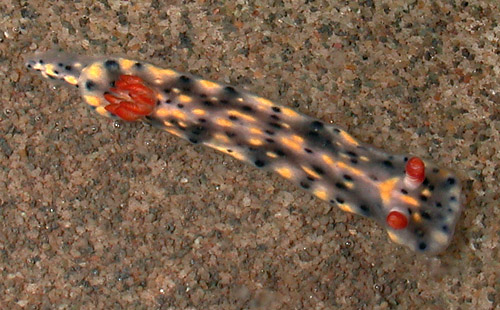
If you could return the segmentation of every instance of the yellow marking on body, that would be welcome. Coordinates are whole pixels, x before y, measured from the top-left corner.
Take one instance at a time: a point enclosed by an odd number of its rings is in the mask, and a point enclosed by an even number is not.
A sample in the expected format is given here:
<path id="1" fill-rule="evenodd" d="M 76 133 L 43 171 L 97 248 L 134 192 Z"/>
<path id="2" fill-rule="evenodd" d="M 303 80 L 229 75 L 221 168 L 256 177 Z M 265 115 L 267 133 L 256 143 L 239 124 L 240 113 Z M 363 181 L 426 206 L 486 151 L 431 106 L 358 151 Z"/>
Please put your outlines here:
<path id="1" fill-rule="evenodd" d="M 250 130 L 250 133 L 258 135 L 262 135 L 263 133 L 264 132 L 260 129 L 255 127 L 250 127 L 249 132 Z"/>
<path id="2" fill-rule="evenodd" d="M 396 243 L 401 244 L 401 239 L 398 235 L 393 232 L 389 231 L 387 231 L 389 237 L 392 241 Z"/>
<path id="3" fill-rule="evenodd" d="M 236 99 L 238 102 L 243 103 L 244 101 L 245 100 L 241 97 L 240 97 Z"/>
<path id="4" fill-rule="evenodd" d="M 104 75 L 104 73 L 103 66 L 99 63 L 95 63 L 91 65 L 83 70 L 82 74 L 85 74 L 87 78 L 94 81 L 101 80 Z"/>
<path id="5" fill-rule="evenodd" d="M 258 103 L 257 108 L 262 109 L 266 109 L 273 106 L 275 105 L 269 100 L 261 97 L 258 97 L 254 96 L 253 99 Z"/>
<path id="6" fill-rule="evenodd" d="M 344 185 L 349 189 L 353 189 L 354 185 L 354 183 L 349 181 L 344 181 Z"/>
<path id="7" fill-rule="evenodd" d="M 343 203 L 342 204 L 338 204 L 338 207 L 342 210 L 346 212 L 355 213 L 356 213 L 354 209 L 349 204 Z"/>
<path id="8" fill-rule="evenodd" d="M 416 207 L 420 206 L 420 203 L 415 199 L 414 198 L 407 195 L 402 195 L 401 198 L 401 200 L 405 203 L 410 205 Z"/>
<path id="9" fill-rule="evenodd" d="M 339 161 L 337 162 L 337 166 L 341 169 L 347 170 L 350 173 L 357 176 L 363 176 L 364 174 L 362 171 L 356 168 L 354 168 L 343 162 Z"/>
<path id="10" fill-rule="evenodd" d="M 128 71 L 136 62 L 128 59 L 122 58 L 121 57 L 118 61 L 122 70 L 124 71 Z"/>
<path id="11" fill-rule="evenodd" d="M 322 188 L 317 189 L 313 190 L 313 194 L 319 198 L 326 201 L 327 199 L 328 201 L 328 196 L 327 191 Z"/>
<path id="12" fill-rule="evenodd" d="M 159 84 L 164 82 L 165 78 L 171 78 L 171 79 L 177 76 L 179 74 L 178 73 L 170 69 L 166 69 L 160 68 L 150 64 L 148 64 L 145 66 L 148 71 L 153 75 L 155 83 Z"/>
<path id="13" fill-rule="evenodd" d="M 208 90 L 215 90 L 216 88 L 220 88 L 220 85 L 214 82 L 206 80 L 198 80 L 199 84 L 204 88 Z"/>
<path id="14" fill-rule="evenodd" d="M 88 104 L 94 107 L 97 107 L 101 105 L 101 101 L 99 97 L 95 96 L 87 95 L 83 95 L 84 99 L 86 102 Z"/>
<path id="15" fill-rule="evenodd" d="M 110 114 L 109 113 L 103 106 L 99 106 L 95 109 L 96 111 L 96 112 L 103 116 L 109 117 Z"/>
<path id="16" fill-rule="evenodd" d="M 180 103 L 190 103 L 192 100 L 192 98 L 186 95 L 179 95 L 177 98 Z"/>
<path id="17" fill-rule="evenodd" d="M 228 115 L 240 118 L 249 122 L 256 122 L 256 120 L 255 118 L 251 116 L 240 112 L 241 111 L 234 110 L 230 110 L 229 112 L 228 110 Z"/>
<path id="18" fill-rule="evenodd" d="M 283 177 L 287 179 L 291 179 L 293 175 L 293 171 L 289 168 L 285 167 L 279 167 L 275 168 L 275 171 Z"/>
<path id="19" fill-rule="evenodd" d="M 248 141 L 248 143 L 254 146 L 261 146 L 263 143 L 264 142 L 260 139 L 256 138 L 250 138 Z"/>
<path id="20" fill-rule="evenodd" d="M 285 123 L 279 123 L 279 126 L 280 124 L 283 128 L 287 129 L 290 129 L 291 128 L 289 124 Z"/>
<path id="21" fill-rule="evenodd" d="M 64 79 L 66 82 L 72 85 L 76 85 L 78 84 L 78 80 L 73 76 L 65 76 Z"/>
<path id="22" fill-rule="evenodd" d="M 217 118 L 215 121 L 216 124 L 223 127 L 233 127 L 234 123 L 224 118 Z"/>
<path id="23" fill-rule="evenodd" d="M 48 64 L 46 65 L 44 66 L 46 67 L 43 67 L 45 71 L 45 73 L 51 76 L 57 76 L 57 74 L 53 71 L 55 70 L 55 66 L 52 64 Z"/>
<path id="24" fill-rule="evenodd" d="M 426 197 L 430 197 L 431 193 L 429 189 L 425 188 L 427 189 L 425 189 L 421 192 L 421 196 L 422 195 Z"/>
<path id="25" fill-rule="evenodd" d="M 301 166 L 302 169 L 308 174 L 313 177 L 317 179 L 321 179 L 321 176 L 318 174 L 313 170 L 305 166 Z"/>
<path id="26" fill-rule="evenodd" d="M 276 153 L 269 151 L 265 153 L 267 154 L 266 155 L 271 158 L 277 158 L 278 156 Z"/>
<path id="27" fill-rule="evenodd" d="M 286 116 L 291 118 L 295 118 L 299 117 L 299 114 L 293 110 L 288 108 L 281 108 L 282 113 Z"/>
<path id="28" fill-rule="evenodd" d="M 186 114 L 183 112 L 179 110 L 173 110 L 171 113 L 171 114 L 175 119 L 180 120 L 184 120 L 184 122 L 187 118 Z"/>
<path id="29" fill-rule="evenodd" d="M 301 149 L 304 139 L 297 135 L 293 135 L 290 137 L 285 137 L 281 138 L 281 142 L 286 146 L 291 149 L 298 151 Z"/>
<path id="30" fill-rule="evenodd" d="M 245 155 L 237 151 L 232 150 L 234 151 L 230 152 L 227 151 L 224 153 L 228 154 L 233 157 L 240 161 L 245 161 L 246 158 Z"/>
<path id="31" fill-rule="evenodd" d="M 155 112 L 155 113 L 158 117 L 162 118 L 166 117 L 170 115 L 170 110 L 165 108 L 158 108 Z"/>
<path id="32" fill-rule="evenodd" d="M 237 159 L 238 160 L 243 161 L 245 160 L 245 156 L 241 153 L 237 151 L 233 150 L 231 152 L 225 147 L 217 145 L 210 143 L 206 143 L 204 144 L 219 151 L 229 155 Z"/>
<path id="33" fill-rule="evenodd" d="M 443 244 L 447 243 L 449 238 L 448 237 L 444 232 L 438 230 L 434 230 L 431 234 L 431 237 L 436 241 L 441 244 Z"/>
<path id="34" fill-rule="evenodd" d="M 187 125 L 186 123 L 182 121 L 178 121 L 178 125 L 184 129 L 188 126 Z"/>
<path id="35" fill-rule="evenodd" d="M 320 157 L 322 157 L 323 161 L 325 161 L 328 165 L 333 166 L 335 165 L 335 161 L 329 156 L 325 154 L 324 154 Z"/>
<path id="36" fill-rule="evenodd" d="M 182 136 L 181 132 L 176 129 L 172 128 L 165 128 L 165 132 L 166 131 L 176 136 L 181 137 L 182 137 Z"/>
<path id="37" fill-rule="evenodd" d="M 420 214 L 421 213 L 415 212 L 412 214 L 413 222 L 414 220 L 417 224 L 418 223 L 422 221 L 422 218 Z"/>
<path id="38" fill-rule="evenodd" d="M 398 177 L 394 177 L 383 182 L 378 185 L 381 198 L 384 205 L 386 205 L 390 202 L 391 196 L 396 184 L 399 180 L 399 178 Z"/>
<path id="39" fill-rule="evenodd" d="M 345 141 L 350 144 L 354 146 L 358 146 L 359 143 L 351 136 L 347 133 L 345 131 L 341 131 L 340 134 Z"/>
<path id="40" fill-rule="evenodd" d="M 360 156 L 359 159 L 366 162 L 369 162 L 370 160 L 368 157 L 364 156 Z"/>
<path id="41" fill-rule="evenodd" d="M 222 144 L 230 144 L 230 140 L 229 139 L 226 135 L 218 133 L 215 133 L 213 137 L 215 141 L 220 142 Z"/>
<path id="42" fill-rule="evenodd" d="M 202 109 L 196 109 L 192 110 L 192 113 L 199 116 L 202 116 L 206 114 L 206 111 Z"/>

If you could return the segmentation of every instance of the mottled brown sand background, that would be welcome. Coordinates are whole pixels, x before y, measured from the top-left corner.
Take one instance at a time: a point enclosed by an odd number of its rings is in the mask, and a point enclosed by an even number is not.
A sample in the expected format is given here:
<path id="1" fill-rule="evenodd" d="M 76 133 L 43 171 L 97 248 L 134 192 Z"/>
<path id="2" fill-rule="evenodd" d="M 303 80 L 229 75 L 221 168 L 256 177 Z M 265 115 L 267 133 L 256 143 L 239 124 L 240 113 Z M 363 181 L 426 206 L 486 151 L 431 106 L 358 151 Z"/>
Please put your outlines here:
<path id="1" fill-rule="evenodd" d="M 498 309 L 500 304 L 499 245 L 500 234 L 499 181 L 500 159 L 500 9 L 498 1 L 202 1 L 23 1 L 3 0 L 0 4 L 0 309 L 379 309 Z M 321 119 L 338 124 L 358 138 L 382 148 L 424 156 L 458 172 L 466 195 L 465 209 L 454 240 L 447 252 L 437 257 L 418 256 L 388 241 L 384 230 L 368 220 L 339 211 L 272 174 L 265 173 L 209 149 L 189 144 L 145 125 L 111 121 L 91 114 L 74 89 L 56 87 L 23 68 L 23 54 L 57 48 L 89 55 L 122 54 L 242 87 Z"/>

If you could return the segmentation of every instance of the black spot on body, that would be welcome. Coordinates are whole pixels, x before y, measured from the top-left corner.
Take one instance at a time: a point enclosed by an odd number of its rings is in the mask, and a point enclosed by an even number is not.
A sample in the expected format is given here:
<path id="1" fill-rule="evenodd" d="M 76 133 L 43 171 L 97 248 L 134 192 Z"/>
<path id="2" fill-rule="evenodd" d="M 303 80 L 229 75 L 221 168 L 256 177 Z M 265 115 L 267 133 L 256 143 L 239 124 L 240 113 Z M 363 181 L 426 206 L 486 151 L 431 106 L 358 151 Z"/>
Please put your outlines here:
<path id="1" fill-rule="evenodd" d="M 228 95 L 233 96 L 235 96 L 239 93 L 231 86 L 227 86 L 224 88 L 224 92 Z"/>
<path id="2" fill-rule="evenodd" d="M 182 104 L 177 104 L 177 107 L 181 109 L 185 106 Z"/>
<path id="3" fill-rule="evenodd" d="M 172 102 L 172 100 L 170 99 L 168 99 L 164 102 L 167 104 L 171 104 Z"/>
<path id="4" fill-rule="evenodd" d="M 348 181 L 352 181 L 353 180 L 351 176 L 346 174 L 345 175 L 344 173 L 343 178 Z"/>
<path id="5" fill-rule="evenodd" d="M 312 165 L 313 170 L 318 174 L 320 175 L 324 175 L 325 171 L 320 167 L 315 165 Z"/>
<path id="6" fill-rule="evenodd" d="M 357 158 L 358 156 L 358 154 L 354 152 L 351 151 L 347 151 L 346 154 L 354 158 Z"/>
<path id="7" fill-rule="evenodd" d="M 310 176 L 309 176 L 306 178 L 310 181 L 315 181 L 314 177 Z"/>
<path id="8" fill-rule="evenodd" d="M 358 160 L 354 158 L 351 158 L 350 161 L 352 164 L 358 164 Z"/>
<path id="9" fill-rule="evenodd" d="M 208 107 L 213 106 L 213 103 L 207 100 L 206 100 L 202 101 L 202 103 L 203 105 Z"/>
<path id="10" fill-rule="evenodd" d="M 448 185 L 454 185 L 456 182 L 457 181 L 453 178 L 451 177 L 446 180 L 446 181 Z"/>
<path id="11" fill-rule="evenodd" d="M 335 129 L 334 127 L 333 132 L 337 134 L 340 133 L 340 129 L 336 128 Z"/>
<path id="12" fill-rule="evenodd" d="M 443 225 L 442 227 L 442 231 L 446 233 L 450 232 L 449 231 L 449 227 L 447 225 Z"/>
<path id="13" fill-rule="evenodd" d="M 229 118 L 230 120 L 237 121 L 238 119 L 239 118 L 233 115 L 230 115 Z"/>
<path id="14" fill-rule="evenodd" d="M 179 87 L 180 89 L 186 92 L 189 92 L 191 88 L 192 80 L 192 79 L 187 76 L 183 75 L 181 75 L 178 79 L 179 85 L 180 83 Z"/>
<path id="15" fill-rule="evenodd" d="M 253 111 L 252 107 L 246 105 L 242 107 L 242 110 L 248 112 Z"/>
<path id="16" fill-rule="evenodd" d="M 95 89 L 96 85 L 93 81 L 89 80 L 87 80 L 87 82 L 85 84 L 86 89 L 90 91 L 96 90 Z"/>
<path id="17" fill-rule="evenodd" d="M 275 132 L 270 130 L 265 130 L 265 133 L 271 136 L 275 134 Z"/>
<path id="18" fill-rule="evenodd" d="M 420 242 L 418 246 L 419 250 L 425 250 L 427 248 L 427 244 L 424 242 Z"/>
<path id="19" fill-rule="evenodd" d="M 440 202 L 436 202 L 436 206 L 437 208 L 441 208 L 442 207 L 442 203 Z"/>
<path id="20" fill-rule="evenodd" d="M 427 220 L 430 220 L 431 218 L 430 214 L 427 212 L 424 211 L 421 213 L 422 217 L 423 218 Z"/>
<path id="21" fill-rule="evenodd" d="M 107 70 L 113 72 L 119 71 L 120 67 L 118 63 L 114 60 L 108 60 L 104 62 L 104 65 Z"/>
<path id="22" fill-rule="evenodd" d="M 336 201 L 340 204 L 342 204 L 346 201 L 340 197 L 336 197 Z"/>
<path id="23" fill-rule="evenodd" d="M 312 122 L 311 122 L 310 126 L 313 130 L 317 131 L 323 128 L 324 126 L 322 122 L 316 120 Z"/>
<path id="24" fill-rule="evenodd" d="M 383 162 L 382 160 L 382 164 L 386 167 L 392 169 L 394 168 L 394 166 L 392 162 L 388 160 L 384 160 Z"/>
<path id="25" fill-rule="evenodd" d="M 303 181 L 301 181 L 300 184 L 301 187 L 305 189 L 309 189 L 310 187 L 310 186 L 307 182 Z"/>
<path id="26" fill-rule="evenodd" d="M 366 215 L 370 213 L 369 211 L 370 211 L 369 207 L 367 205 L 361 204 L 363 205 L 359 205 L 361 206 L 359 207 L 361 211 L 362 211 L 364 215 Z"/>
<path id="27" fill-rule="evenodd" d="M 449 199 L 450 201 L 455 202 L 457 200 L 455 196 L 451 196 Z"/>
<path id="28" fill-rule="evenodd" d="M 427 196 L 423 195 L 420 195 L 420 200 L 424 202 L 428 200 Z"/>
<path id="29" fill-rule="evenodd" d="M 276 149 L 275 152 L 278 156 L 282 157 L 286 155 L 282 150 L 278 149 Z"/>
<path id="30" fill-rule="evenodd" d="M 342 190 L 348 189 L 347 188 L 344 183 L 338 182 L 334 184 L 336 185 L 335 186 L 339 189 L 343 189 Z"/>
<path id="31" fill-rule="evenodd" d="M 262 159 L 258 159 L 254 161 L 254 164 L 258 167 L 260 168 L 265 166 L 265 161 L 261 160 Z"/>
<path id="32" fill-rule="evenodd" d="M 439 173 L 439 169 L 437 168 L 433 168 L 432 171 L 434 173 Z"/>
<path id="33" fill-rule="evenodd" d="M 408 191 L 404 189 L 401 189 L 401 193 L 402 193 L 406 195 L 408 194 Z"/>
<path id="34" fill-rule="evenodd" d="M 236 137 L 236 134 L 232 132 L 225 132 L 225 133 L 229 138 L 233 138 Z"/>
<path id="35" fill-rule="evenodd" d="M 266 138 L 265 141 L 269 143 L 274 143 L 275 141 L 274 140 L 270 138 Z"/>
<path id="36" fill-rule="evenodd" d="M 143 67 L 143 65 L 141 63 L 137 62 L 134 64 L 134 67 L 137 69 L 142 69 Z"/>
<path id="37" fill-rule="evenodd" d="M 201 123 L 206 123 L 206 119 L 202 118 L 200 118 L 197 120 Z"/>
<path id="38" fill-rule="evenodd" d="M 312 150 L 308 148 L 304 148 L 304 151 L 310 154 L 314 152 Z"/>
<path id="39" fill-rule="evenodd" d="M 274 128 L 281 129 L 281 125 L 277 123 L 273 122 L 267 123 L 270 124 L 268 125 Z"/>
<path id="40" fill-rule="evenodd" d="M 272 110 L 277 113 L 280 113 L 281 111 L 282 110 L 278 107 L 274 106 L 273 108 L 272 106 Z"/>
<path id="41" fill-rule="evenodd" d="M 66 65 L 65 68 L 66 71 L 72 71 L 72 66 L 70 65 Z"/>
<path id="42" fill-rule="evenodd" d="M 277 120 L 277 121 L 281 119 L 276 115 L 271 115 L 271 117 L 273 120 Z"/>
<path id="43" fill-rule="evenodd" d="M 163 91 L 168 94 L 169 93 L 171 92 L 171 89 L 169 88 L 165 88 Z"/>
<path id="44" fill-rule="evenodd" d="M 57 75 L 59 75 L 59 71 L 55 70 L 54 69 L 54 73 Z"/>
<path id="45" fill-rule="evenodd" d="M 195 137 L 190 137 L 189 140 L 191 143 L 196 144 L 198 143 L 198 139 L 194 138 Z"/>

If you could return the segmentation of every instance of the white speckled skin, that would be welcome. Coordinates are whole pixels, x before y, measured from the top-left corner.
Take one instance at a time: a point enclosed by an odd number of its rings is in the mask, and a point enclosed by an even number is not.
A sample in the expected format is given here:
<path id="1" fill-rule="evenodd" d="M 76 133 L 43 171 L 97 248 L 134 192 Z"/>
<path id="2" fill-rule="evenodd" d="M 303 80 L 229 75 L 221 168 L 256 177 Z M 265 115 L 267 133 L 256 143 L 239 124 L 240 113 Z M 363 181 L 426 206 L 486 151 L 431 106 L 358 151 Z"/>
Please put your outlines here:
<path id="1" fill-rule="evenodd" d="M 458 179 L 450 172 L 424 160 L 426 176 L 423 184 L 414 189 L 404 185 L 405 166 L 409 156 L 388 154 L 356 140 L 340 128 L 322 122 L 265 99 L 231 87 L 146 63 L 119 57 L 83 57 L 54 53 L 33 55 L 27 62 L 27 66 L 40 72 L 43 76 L 55 80 L 62 80 L 79 88 L 86 102 L 101 115 L 115 117 L 104 108 L 110 103 L 104 98 L 122 74 L 140 77 L 155 96 L 157 101 L 154 110 L 141 120 L 192 142 L 204 144 L 262 169 L 273 171 L 302 187 L 321 199 L 338 206 L 343 210 L 372 218 L 385 227 L 392 240 L 417 252 L 436 253 L 443 251 L 451 241 L 456 223 L 461 212 L 461 189 Z M 408 216 L 408 226 L 403 229 L 393 229 L 385 222 L 390 210 L 398 210 Z"/>

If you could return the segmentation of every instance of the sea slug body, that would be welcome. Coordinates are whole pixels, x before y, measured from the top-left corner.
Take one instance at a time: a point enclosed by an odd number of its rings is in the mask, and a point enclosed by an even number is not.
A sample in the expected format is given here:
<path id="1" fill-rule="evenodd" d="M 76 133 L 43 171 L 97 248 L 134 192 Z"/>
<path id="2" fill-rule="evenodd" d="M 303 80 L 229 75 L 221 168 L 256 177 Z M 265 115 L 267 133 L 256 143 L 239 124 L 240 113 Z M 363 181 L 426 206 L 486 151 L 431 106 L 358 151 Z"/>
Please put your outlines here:
<path id="1" fill-rule="evenodd" d="M 451 241 L 457 221 L 461 212 L 461 188 L 458 180 L 453 173 L 426 160 L 410 156 L 389 154 L 359 141 L 340 128 L 302 114 L 272 101 L 232 87 L 147 63 L 120 57 L 85 57 L 54 53 L 35 54 L 27 62 L 28 67 L 53 80 L 61 80 L 68 84 L 78 87 L 86 103 L 98 113 L 104 116 L 132 121 L 140 120 L 193 143 L 206 145 L 259 168 L 275 172 L 321 199 L 337 206 L 343 210 L 373 219 L 386 228 L 390 239 L 417 252 L 436 253 L 443 251 Z"/>

